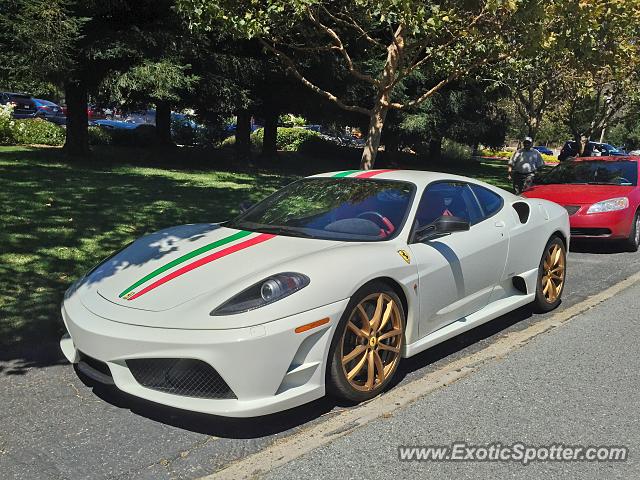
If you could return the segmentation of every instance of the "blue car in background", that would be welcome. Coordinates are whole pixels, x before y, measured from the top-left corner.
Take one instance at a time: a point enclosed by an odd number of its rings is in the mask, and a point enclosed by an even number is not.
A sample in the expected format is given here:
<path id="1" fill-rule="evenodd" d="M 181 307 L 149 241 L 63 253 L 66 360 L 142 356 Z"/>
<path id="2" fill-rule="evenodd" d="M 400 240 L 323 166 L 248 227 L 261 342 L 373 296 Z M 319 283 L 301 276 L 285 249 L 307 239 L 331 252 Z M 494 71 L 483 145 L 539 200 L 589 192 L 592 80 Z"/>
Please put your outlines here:
<path id="1" fill-rule="evenodd" d="M 534 146 L 533 148 L 542 154 L 549 155 L 553 155 L 553 151 L 547 147 L 545 146 Z"/>
<path id="2" fill-rule="evenodd" d="M 66 125 L 66 117 L 63 111 L 62 107 L 53 102 L 47 100 L 34 98 L 33 101 L 37 109 L 35 117 L 44 119 L 56 124 L 61 125 Z"/>

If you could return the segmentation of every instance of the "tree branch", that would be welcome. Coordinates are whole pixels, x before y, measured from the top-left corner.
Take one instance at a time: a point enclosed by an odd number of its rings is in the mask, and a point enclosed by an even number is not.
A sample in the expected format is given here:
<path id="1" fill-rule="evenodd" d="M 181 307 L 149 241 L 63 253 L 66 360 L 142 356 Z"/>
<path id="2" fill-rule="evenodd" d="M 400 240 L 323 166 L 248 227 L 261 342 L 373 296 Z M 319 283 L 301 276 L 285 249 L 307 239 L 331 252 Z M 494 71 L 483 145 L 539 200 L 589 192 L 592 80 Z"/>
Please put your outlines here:
<path id="1" fill-rule="evenodd" d="M 419 67 L 434 57 L 436 53 L 448 47 L 458 40 L 463 33 L 467 32 L 480 21 L 480 20 L 485 14 L 484 6 L 480 13 L 474 17 L 472 21 L 466 25 L 466 27 L 455 35 L 450 33 L 451 36 L 449 40 L 433 49 L 421 59 L 417 61 L 413 61 L 411 66 L 402 73 L 394 83 L 394 85 L 409 75 Z"/>
<path id="2" fill-rule="evenodd" d="M 468 67 L 463 69 L 459 69 L 453 72 L 434 86 L 425 92 L 416 99 L 403 104 L 397 103 L 386 103 L 385 106 L 398 110 L 402 110 L 419 105 L 440 90 L 441 88 L 467 74 L 485 64 L 489 63 L 492 60 L 488 58 L 483 58 L 473 63 Z M 495 61 L 503 60 L 509 56 L 504 54 L 497 57 Z"/>
<path id="3" fill-rule="evenodd" d="M 355 77 L 372 85 L 378 87 L 379 82 L 371 76 L 363 73 L 356 69 L 352 60 L 339 36 L 335 31 L 318 20 L 313 14 L 310 7 L 307 7 L 307 13 L 312 22 L 320 29 L 324 31 L 333 41 L 336 48 L 341 54 L 344 59 L 351 74 Z"/>
<path id="4" fill-rule="evenodd" d="M 326 7 L 322 7 L 329 17 L 333 19 L 337 23 L 343 24 L 343 25 L 354 28 L 364 38 L 371 44 L 382 48 L 386 48 L 386 45 L 372 37 L 350 16 L 343 12 L 340 12 L 334 15 L 329 12 Z M 348 21 L 341 18 L 339 17 L 344 17 L 348 19 Z"/>
<path id="5" fill-rule="evenodd" d="M 369 116 L 372 114 L 371 110 L 355 105 L 346 104 L 333 94 L 317 86 L 301 74 L 297 68 L 293 59 L 280 50 L 263 39 L 260 39 L 261 44 L 284 62 L 291 73 L 306 86 L 321 96 L 337 105 L 341 108 L 345 110 L 360 113 Z"/>

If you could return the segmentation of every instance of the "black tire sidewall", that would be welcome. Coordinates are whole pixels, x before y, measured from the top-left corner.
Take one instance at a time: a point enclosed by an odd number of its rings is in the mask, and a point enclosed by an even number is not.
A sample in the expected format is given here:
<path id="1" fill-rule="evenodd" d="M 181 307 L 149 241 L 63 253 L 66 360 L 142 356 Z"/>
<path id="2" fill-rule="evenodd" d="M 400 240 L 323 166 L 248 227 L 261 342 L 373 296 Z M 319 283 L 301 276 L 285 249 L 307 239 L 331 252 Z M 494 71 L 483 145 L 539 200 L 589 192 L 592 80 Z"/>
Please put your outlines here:
<path id="1" fill-rule="evenodd" d="M 326 373 L 326 389 L 329 394 L 342 400 L 357 403 L 373 398 L 385 390 L 396 374 L 399 362 L 393 372 L 386 378 L 381 387 L 369 392 L 364 392 L 354 389 L 346 378 L 342 369 L 341 346 L 342 337 L 348 321 L 357 305 L 366 297 L 375 293 L 383 293 L 391 297 L 396 303 L 400 312 L 403 332 L 406 327 L 406 315 L 403 304 L 397 294 L 387 283 L 380 281 L 374 281 L 360 288 L 351 298 L 335 330 L 328 355 L 328 363 Z M 401 350 L 404 345 L 405 339 L 403 333 L 401 343 Z"/>
<path id="2" fill-rule="evenodd" d="M 637 210 L 632 220 L 632 224 L 630 233 L 629 237 L 626 242 L 626 244 L 628 251 L 633 252 L 638 251 L 639 247 L 638 243 L 636 243 L 636 233 L 638 216 L 640 215 L 640 210 Z"/>

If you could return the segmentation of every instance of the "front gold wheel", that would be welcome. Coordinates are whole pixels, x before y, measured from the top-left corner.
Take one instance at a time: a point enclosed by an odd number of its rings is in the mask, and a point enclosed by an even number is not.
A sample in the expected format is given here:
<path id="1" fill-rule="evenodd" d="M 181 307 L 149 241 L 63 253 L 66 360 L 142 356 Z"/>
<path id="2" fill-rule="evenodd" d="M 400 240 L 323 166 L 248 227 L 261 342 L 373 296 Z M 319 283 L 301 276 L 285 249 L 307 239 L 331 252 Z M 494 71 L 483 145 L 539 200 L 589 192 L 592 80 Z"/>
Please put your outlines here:
<path id="1" fill-rule="evenodd" d="M 396 300 L 386 293 L 373 293 L 362 299 L 352 311 L 347 321 L 340 343 L 340 353 L 342 373 L 352 389 L 362 392 L 373 392 L 382 389 L 397 368 L 400 358 L 403 334 L 403 316 Z"/>

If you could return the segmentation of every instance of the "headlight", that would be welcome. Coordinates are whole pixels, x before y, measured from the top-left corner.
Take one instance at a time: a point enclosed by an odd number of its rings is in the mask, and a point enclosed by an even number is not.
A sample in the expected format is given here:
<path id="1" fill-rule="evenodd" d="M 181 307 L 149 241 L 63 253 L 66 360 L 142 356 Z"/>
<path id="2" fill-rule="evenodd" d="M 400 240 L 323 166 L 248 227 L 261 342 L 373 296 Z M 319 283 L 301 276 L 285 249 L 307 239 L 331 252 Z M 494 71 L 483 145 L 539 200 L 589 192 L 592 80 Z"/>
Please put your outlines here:
<path id="1" fill-rule="evenodd" d="M 309 285 L 310 281 L 309 277 L 300 273 L 286 272 L 271 276 L 255 284 L 233 297 L 211 312 L 210 315 L 215 316 L 238 314 L 259 308 L 282 299 Z"/>
<path id="2" fill-rule="evenodd" d="M 629 201 L 627 197 L 621 197 L 619 198 L 615 198 L 599 202 L 592 205 L 588 208 L 587 214 L 601 213 L 606 212 L 622 210 L 626 209 L 629 205 Z"/>

